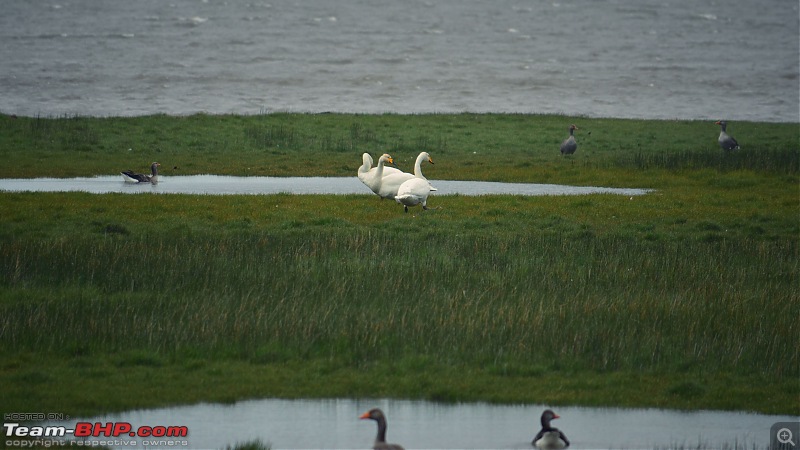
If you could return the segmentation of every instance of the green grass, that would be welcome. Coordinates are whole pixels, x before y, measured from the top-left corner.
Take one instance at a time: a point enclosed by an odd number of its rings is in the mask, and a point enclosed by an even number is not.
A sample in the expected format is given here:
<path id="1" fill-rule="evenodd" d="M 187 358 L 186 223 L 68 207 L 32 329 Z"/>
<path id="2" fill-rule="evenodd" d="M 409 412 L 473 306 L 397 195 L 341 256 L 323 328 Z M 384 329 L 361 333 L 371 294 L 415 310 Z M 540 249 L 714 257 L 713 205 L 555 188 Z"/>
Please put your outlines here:
<path id="1" fill-rule="evenodd" d="M 216 116 L 117 118 L 0 118 L 0 151 L 6 158 L 2 176 L 63 176 L 105 174 L 154 159 L 183 173 L 354 176 L 362 151 L 386 152 L 410 163 L 420 148 L 430 151 L 436 164 L 425 171 L 429 178 L 548 182 L 656 188 L 656 193 L 634 197 L 607 195 L 544 197 L 498 196 L 433 196 L 428 203 L 441 209 L 406 215 L 398 205 L 372 196 L 212 196 L 57 193 L 0 193 L 0 384 L 0 404 L 8 410 L 49 410 L 79 414 L 197 401 L 228 401 L 257 396 L 305 397 L 388 396 L 437 400 L 735 409 L 800 414 L 798 331 L 798 126 L 790 124 L 736 123 L 729 128 L 746 150 L 728 155 L 715 148 L 716 126 L 698 122 L 662 122 L 513 115 L 371 116 L 284 114 L 252 117 Z M 570 121 L 581 126 L 579 154 L 563 159 L 556 149 Z M 130 154 L 140 147 L 163 149 Z"/>
<path id="2" fill-rule="evenodd" d="M 510 114 L 384 115 L 324 114 L 273 114 L 249 116 L 199 115 L 176 117 L 161 115 L 127 118 L 96 118 L 80 117 L 34 118 L 0 115 L 0 154 L 7 163 L 0 167 L 0 177 L 77 176 L 117 173 L 128 168 L 145 171 L 154 159 L 161 163 L 163 173 L 195 174 L 352 176 L 361 161 L 360 154 L 366 151 L 376 157 L 385 151 L 394 155 L 403 169 L 411 172 L 416 155 L 423 150 L 431 152 L 437 162 L 430 176 L 441 179 L 579 183 L 619 186 L 659 170 L 703 169 L 722 170 L 753 170 L 796 175 L 800 160 L 798 124 L 732 122 L 729 131 L 740 141 L 743 151 L 723 155 L 716 142 L 719 127 L 706 121 L 651 121 Z M 575 156 L 562 159 L 557 147 L 566 136 L 568 123 L 577 122 L 579 149 Z"/>
<path id="3" fill-rule="evenodd" d="M 395 360 L 420 354 L 455 363 L 553 365 L 598 370 L 665 368 L 705 359 L 707 368 L 790 375 L 797 363 L 793 342 L 777 339 L 797 332 L 792 294 L 784 291 L 792 283 L 797 246 L 784 243 L 694 242 L 692 259 L 670 242 L 641 245 L 623 237 L 590 237 L 544 236 L 488 237 L 476 232 L 454 240 L 428 235 L 397 240 L 388 234 L 312 230 L 286 234 L 247 233 L 221 238 L 197 235 L 192 238 L 146 236 L 120 239 L 97 237 L 21 242 L 2 248 L 2 267 L 12 283 L 2 301 L 8 309 L 3 318 L 4 340 L 14 348 L 28 350 L 119 351 L 142 348 L 166 355 L 191 353 L 279 360 L 295 355 L 308 358 L 338 358 L 351 365 L 372 360 Z M 136 353 L 129 364 L 159 366 L 159 359 Z M 771 317 L 772 330 L 759 330 L 765 318 Z M 492 255 L 473 259 L 472 254 Z"/>

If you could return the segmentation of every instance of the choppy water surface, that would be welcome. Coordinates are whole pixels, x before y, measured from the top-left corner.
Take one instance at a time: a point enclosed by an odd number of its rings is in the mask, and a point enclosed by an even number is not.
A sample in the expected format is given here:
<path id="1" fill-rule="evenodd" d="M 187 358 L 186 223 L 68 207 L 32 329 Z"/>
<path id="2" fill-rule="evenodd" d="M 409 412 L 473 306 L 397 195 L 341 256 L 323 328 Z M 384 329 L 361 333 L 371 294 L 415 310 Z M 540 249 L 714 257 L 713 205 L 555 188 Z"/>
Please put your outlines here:
<path id="1" fill-rule="evenodd" d="M 106 193 L 149 193 L 223 195 L 246 194 L 275 194 L 279 193 L 300 194 L 374 194 L 356 177 L 243 177 L 208 175 L 160 177 L 158 184 L 141 183 L 125 183 L 120 176 L 106 176 L 73 178 L 0 179 L 0 191 L 64 192 L 69 191 L 77 191 L 101 194 Z M 580 195 L 600 193 L 607 193 L 623 195 L 641 195 L 650 191 L 643 189 L 637 189 L 576 186 L 545 184 L 437 180 L 432 182 L 437 189 L 435 195 L 457 194 L 470 196 L 479 195 Z"/>
<path id="2" fill-rule="evenodd" d="M 388 418 L 387 441 L 401 444 L 410 449 L 529 449 L 531 440 L 539 428 L 539 417 L 545 407 L 540 405 L 495 405 L 480 403 L 442 404 L 420 401 L 386 400 L 287 400 L 266 399 L 239 402 L 231 405 L 203 404 L 181 407 L 137 411 L 70 421 L 109 422 L 128 422 L 133 426 L 188 426 L 190 448 L 224 448 L 235 443 L 258 439 L 271 445 L 273 449 L 370 448 L 376 432 L 376 424 L 371 421 L 357 419 L 362 413 L 374 407 L 382 407 Z M 561 418 L 552 423 L 568 435 L 573 449 L 652 448 L 721 448 L 737 444 L 745 448 L 769 446 L 770 427 L 778 421 L 798 421 L 798 417 L 732 412 L 685 412 L 669 410 L 568 407 L 554 407 Z"/>
<path id="3" fill-rule="evenodd" d="M 267 111 L 398 113 L 485 111 L 494 112 L 551 113 L 611 117 L 798 121 L 799 2 L 783 0 L 667 1 L 603 0 L 553 1 L 497 0 L 314 0 L 294 1 L 150 0 L 99 2 L 92 0 L 3 0 L 0 7 L 1 112 L 24 115 L 97 115 L 185 114 L 198 112 L 252 114 Z"/>

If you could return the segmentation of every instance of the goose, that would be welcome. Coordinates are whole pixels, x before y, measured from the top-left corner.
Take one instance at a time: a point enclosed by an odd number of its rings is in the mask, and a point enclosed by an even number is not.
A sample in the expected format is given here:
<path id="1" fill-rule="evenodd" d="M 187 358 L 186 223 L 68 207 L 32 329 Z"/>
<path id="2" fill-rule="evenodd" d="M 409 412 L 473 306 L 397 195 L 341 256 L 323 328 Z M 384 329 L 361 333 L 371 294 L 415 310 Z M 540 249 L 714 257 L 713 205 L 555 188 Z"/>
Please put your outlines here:
<path id="1" fill-rule="evenodd" d="M 573 123 L 569 128 L 569 137 L 562 142 L 560 146 L 560 151 L 563 155 L 574 154 L 577 149 L 577 143 L 574 136 L 574 130 L 578 129 Z"/>
<path id="2" fill-rule="evenodd" d="M 362 154 L 363 163 L 358 172 L 358 176 L 360 180 L 376 194 L 382 197 L 381 190 L 382 183 L 386 169 L 385 164 L 387 163 L 393 163 L 393 158 L 388 154 L 384 154 L 380 157 L 376 168 L 372 168 L 366 169 L 367 165 L 371 166 L 372 160 L 371 156 L 366 153 Z"/>
<path id="3" fill-rule="evenodd" d="M 375 408 L 366 412 L 360 416 L 360 419 L 370 419 L 377 422 L 378 430 L 374 444 L 372 448 L 375 450 L 404 450 L 403 446 L 396 444 L 390 444 L 386 442 L 386 438 L 387 422 L 384 414 L 381 409 Z"/>
<path id="4" fill-rule="evenodd" d="M 727 125 L 726 121 L 721 120 L 714 123 L 722 128 L 718 140 L 719 144 L 723 150 L 727 151 L 740 149 L 740 148 L 737 142 L 734 138 L 727 134 L 726 129 Z"/>
<path id="5" fill-rule="evenodd" d="M 571 444 L 564 434 L 564 433 L 550 425 L 551 420 L 556 419 L 560 417 L 551 410 L 547 409 L 542 413 L 541 420 L 541 424 L 542 428 L 533 439 L 532 445 L 540 449 L 562 449 L 566 448 Z"/>
<path id="6" fill-rule="evenodd" d="M 403 172 L 399 173 L 392 173 L 384 175 L 380 188 L 379 196 L 386 198 L 395 199 L 401 185 L 407 181 L 416 177 L 421 179 L 427 181 L 422 172 L 421 166 L 422 162 L 427 160 L 429 163 L 433 164 L 432 158 L 430 156 L 427 152 L 421 152 L 418 156 L 415 163 L 414 174 L 407 173 Z M 429 190 L 434 191 L 437 190 L 431 186 Z"/>
<path id="7" fill-rule="evenodd" d="M 135 183 L 148 182 L 155 184 L 158 182 L 158 168 L 160 164 L 154 161 L 151 165 L 151 175 L 143 174 L 136 173 L 130 170 L 123 171 L 121 173 L 125 182 L 131 183 Z"/>

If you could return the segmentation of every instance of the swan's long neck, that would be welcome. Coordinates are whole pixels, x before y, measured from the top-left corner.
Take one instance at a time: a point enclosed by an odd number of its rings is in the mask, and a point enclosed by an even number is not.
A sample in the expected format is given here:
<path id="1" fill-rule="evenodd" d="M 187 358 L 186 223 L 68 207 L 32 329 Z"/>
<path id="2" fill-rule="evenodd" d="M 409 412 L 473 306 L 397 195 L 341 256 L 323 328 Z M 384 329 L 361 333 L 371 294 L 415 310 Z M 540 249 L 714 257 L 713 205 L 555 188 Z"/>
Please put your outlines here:
<path id="1" fill-rule="evenodd" d="M 370 155 L 366 153 L 365 152 L 362 158 L 362 165 L 359 169 L 360 174 L 361 173 L 365 173 L 369 171 L 372 167 L 373 160 L 372 159 Z"/>
<path id="2" fill-rule="evenodd" d="M 382 179 L 383 175 L 385 161 L 382 157 L 378 162 L 376 172 L 376 176 L 378 180 Z"/>
<path id="3" fill-rule="evenodd" d="M 423 175 L 422 171 L 421 166 L 422 163 L 426 158 L 424 154 L 420 154 L 417 158 L 415 163 L 414 174 L 417 178 L 427 179 Z"/>

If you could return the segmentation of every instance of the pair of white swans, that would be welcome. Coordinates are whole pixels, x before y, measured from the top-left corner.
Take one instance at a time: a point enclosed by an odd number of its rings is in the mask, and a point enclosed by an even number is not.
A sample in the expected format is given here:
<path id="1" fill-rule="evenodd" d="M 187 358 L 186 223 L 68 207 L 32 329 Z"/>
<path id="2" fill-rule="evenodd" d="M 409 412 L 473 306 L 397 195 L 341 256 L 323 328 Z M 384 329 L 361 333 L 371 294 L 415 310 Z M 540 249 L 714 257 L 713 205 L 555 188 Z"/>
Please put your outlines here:
<path id="1" fill-rule="evenodd" d="M 430 192 L 435 190 L 422 173 L 421 164 L 426 160 L 433 164 L 431 157 L 427 152 L 421 152 L 415 162 L 414 174 L 406 173 L 392 167 L 385 167 L 386 163 L 393 164 L 393 158 L 388 154 L 384 154 L 379 158 L 377 167 L 372 168 L 373 158 L 367 153 L 362 154 L 362 165 L 358 170 L 358 178 L 376 194 L 383 198 L 393 199 L 404 206 L 406 213 L 409 206 L 422 205 L 423 210 L 427 210 L 427 199 Z"/>

